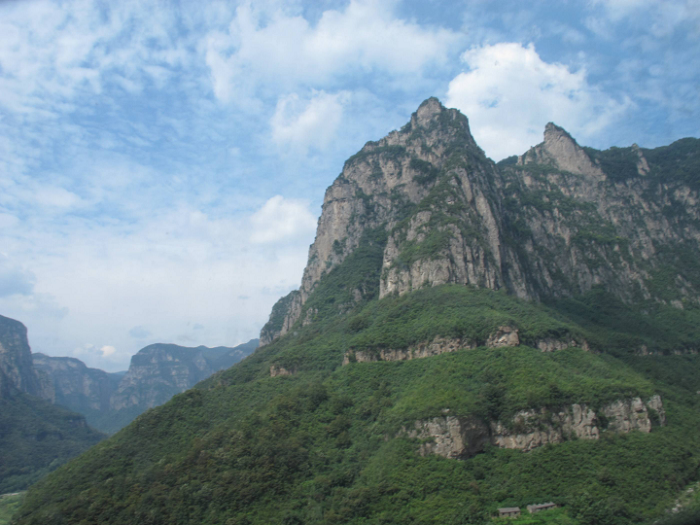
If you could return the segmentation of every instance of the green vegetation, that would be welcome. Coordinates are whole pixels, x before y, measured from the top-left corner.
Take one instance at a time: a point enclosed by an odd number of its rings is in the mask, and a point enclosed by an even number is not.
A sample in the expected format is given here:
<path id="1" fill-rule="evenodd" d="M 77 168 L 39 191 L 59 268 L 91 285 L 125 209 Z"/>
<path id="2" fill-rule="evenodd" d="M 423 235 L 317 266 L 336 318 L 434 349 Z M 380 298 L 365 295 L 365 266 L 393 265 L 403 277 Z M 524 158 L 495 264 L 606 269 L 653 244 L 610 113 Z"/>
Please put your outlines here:
<path id="1" fill-rule="evenodd" d="M 641 149 L 651 168 L 653 176 L 663 182 L 677 182 L 687 184 L 696 190 L 700 189 L 700 139 L 694 138 L 683 138 L 667 146 L 650 149 Z"/>
<path id="2" fill-rule="evenodd" d="M 550 307 L 521 301 L 502 293 L 453 285 L 420 290 L 408 296 L 364 299 L 345 314 L 334 313 L 258 350 L 248 359 L 136 419 L 133 424 L 32 487 L 18 519 L 18 524 L 101 523 L 180 523 L 213 524 L 264 523 L 355 524 L 378 523 L 486 523 L 500 507 L 553 500 L 563 508 L 522 519 L 519 523 L 598 524 L 642 523 L 662 514 L 698 475 L 700 407 L 700 359 L 698 355 L 638 356 L 621 346 L 626 330 L 649 341 L 666 336 L 661 322 L 641 331 L 644 315 L 616 302 L 597 316 L 603 294 Z M 662 394 L 669 424 L 648 434 L 605 435 L 600 441 L 573 440 L 525 453 L 494 448 L 465 461 L 418 455 L 418 441 L 399 435 L 416 420 L 441 416 L 447 408 L 451 415 L 505 420 L 519 410 L 536 406 L 553 411 L 576 401 L 596 408 L 616 399 Z M 533 344 L 540 337 L 584 337 L 609 354 L 588 352 L 575 348 L 546 354 L 528 347 L 465 350 L 421 360 L 340 365 L 346 349 L 399 348 L 437 336 L 471 338 L 481 344 L 494 326 L 517 326 L 523 342 Z M 318 293 L 327 299 L 346 293 L 330 272 Z M 692 319 L 675 318 L 679 338 L 694 338 Z M 271 364 L 282 364 L 297 371 L 292 377 L 268 377 Z M 683 311 L 668 309 L 666 322 Z M 624 319 L 620 334 L 609 328 Z"/>
<path id="3" fill-rule="evenodd" d="M 11 494 L 0 495 L 0 525 L 8 525 L 12 517 L 21 505 L 24 498 L 24 493 L 15 493 Z"/>
<path id="4" fill-rule="evenodd" d="M 420 288 L 407 295 L 378 298 L 384 250 L 390 237 L 399 243 L 398 266 L 446 254 L 457 231 L 491 263 L 482 212 L 467 202 L 479 189 L 493 213 L 503 213 L 504 239 L 523 257 L 524 270 L 536 289 L 546 266 L 564 296 L 579 290 L 556 262 L 559 250 L 578 249 L 586 269 L 615 271 L 619 263 L 635 256 L 625 238 L 599 212 L 596 204 L 579 201 L 550 182 L 558 177 L 576 188 L 581 177 L 549 166 L 529 165 L 525 171 L 509 159 L 499 165 L 506 185 L 503 206 L 488 194 L 499 190 L 496 170 L 473 143 L 464 116 L 445 110 L 426 128 L 403 127 L 411 148 L 427 151 L 436 133 L 446 142 L 441 168 L 408 156 L 406 147 L 371 144 L 345 163 L 349 170 L 363 162 L 371 183 L 380 176 L 380 165 L 409 166 L 426 196 L 414 204 L 396 188 L 382 200 L 353 188 L 365 211 L 350 220 L 372 225 L 341 264 L 328 268 L 304 305 L 299 320 L 286 335 L 261 348 L 244 361 L 137 418 L 132 424 L 35 484 L 16 517 L 18 525 L 99 524 L 295 525 L 486 524 L 632 525 L 659 521 L 672 525 L 689 523 L 698 515 L 695 500 L 674 517 L 666 513 L 690 485 L 700 480 L 700 309 L 686 300 L 682 310 L 671 305 L 682 278 L 700 282 L 696 245 L 657 248 L 659 264 L 645 266 L 654 298 L 645 298 L 642 290 L 628 303 L 604 288 L 544 304 L 525 302 L 503 292 L 453 285 Z M 568 438 L 527 452 L 488 446 L 482 452 L 460 460 L 420 454 L 420 439 L 407 437 L 417 422 L 450 416 L 489 425 L 499 422 L 517 432 L 517 412 L 536 409 L 541 431 L 557 425 L 554 414 L 577 402 L 599 412 L 600 440 Z M 657 395 L 663 398 L 667 424 L 662 427 L 660 413 L 649 410 L 652 432 L 612 433 L 599 409 L 615 401 Z M 697 183 L 697 142 L 677 142 L 666 150 L 643 151 L 652 166 L 648 181 L 657 182 L 669 171 L 669 181 Z M 435 342 L 436 338 L 458 340 L 463 349 L 422 360 L 362 362 L 349 357 Z M 619 184 L 636 173 L 636 154 L 631 148 L 588 153 Z M 555 501 L 561 508 L 509 522 L 493 519 L 498 507 Z M 521 346 L 489 348 L 486 342 L 501 327 L 517 328 Z M 297 291 L 277 303 L 263 333 L 275 336 Z M 567 229 L 572 235 L 548 243 L 540 218 L 557 216 L 547 224 Z M 420 240 L 408 241 L 409 228 L 420 211 L 427 222 L 417 230 Z M 547 353 L 536 348 L 543 341 L 563 342 L 572 347 Z M 537 258 L 525 255 L 538 230 L 545 246 L 535 246 Z M 332 246 L 337 257 L 346 254 L 348 238 Z M 271 367 L 284 367 L 290 375 L 270 377 Z M 397 213 L 383 219 L 387 197 Z M 676 220 L 677 210 L 662 210 L 666 218 Z M 536 183 L 524 188 L 523 171 Z M 462 186 L 465 171 L 473 188 Z"/>
<path id="5" fill-rule="evenodd" d="M 11 398 L 0 399 L 0 494 L 24 489 L 28 486 L 96 443 L 106 436 L 87 427 L 83 416 L 22 393 L 17 393 Z"/>
<path id="6" fill-rule="evenodd" d="M 435 181 L 439 174 L 439 170 L 429 163 L 414 157 L 410 162 L 409 167 L 418 173 L 418 175 L 414 176 L 414 181 L 420 184 L 427 185 Z"/>
<path id="7" fill-rule="evenodd" d="M 604 173 L 612 180 L 616 182 L 622 182 L 628 179 L 638 177 L 637 164 L 639 160 L 638 155 L 632 147 L 623 148 L 613 147 L 603 151 L 585 147 L 584 149 L 591 159 L 598 164 Z"/>
<path id="8" fill-rule="evenodd" d="M 271 338 L 277 335 L 282 328 L 286 314 L 295 298 L 298 296 L 299 292 L 295 290 L 277 301 L 273 307 L 269 320 L 264 326 L 261 332 L 261 336 Z"/>

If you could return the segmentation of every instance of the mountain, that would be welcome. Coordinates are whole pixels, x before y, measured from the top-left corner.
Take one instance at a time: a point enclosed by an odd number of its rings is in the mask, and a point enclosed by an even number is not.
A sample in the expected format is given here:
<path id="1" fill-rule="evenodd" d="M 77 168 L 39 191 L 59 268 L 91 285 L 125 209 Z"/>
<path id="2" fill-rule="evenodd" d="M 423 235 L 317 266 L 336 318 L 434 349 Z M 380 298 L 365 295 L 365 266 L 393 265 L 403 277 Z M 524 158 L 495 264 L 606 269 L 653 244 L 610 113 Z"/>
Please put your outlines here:
<path id="1" fill-rule="evenodd" d="M 39 396 L 45 394 L 45 390 L 32 362 L 31 350 L 28 343 L 26 327 L 18 321 L 0 316 L 0 493 L 23 489 L 46 474 L 101 440 L 104 436 L 88 427 L 83 416 L 52 404 Z"/>
<path id="2" fill-rule="evenodd" d="M 204 346 L 192 348 L 169 344 L 153 344 L 142 349 L 132 357 L 129 369 L 126 373 L 111 374 L 97 369 L 89 368 L 78 359 L 63 357 L 50 357 L 43 354 L 32 354 L 34 365 L 39 374 L 45 395 L 55 403 L 85 415 L 91 426 L 107 433 L 116 432 L 144 411 L 167 401 L 174 395 L 187 389 L 218 371 L 228 368 L 248 355 L 259 345 L 255 339 L 234 348 L 224 347 L 208 348 Z"/>
<path id="3" fill-rule="evenodd" d="M 311 246 L 301 288 L 279 301 L 261 335 L 262 345 L 286 333 L 298 321 L 311 324 L 322 307 L 308 302 L 319 282 L 352 255 L 372 245 L 372 237 L 387 236 L 381 242 L 380 277 L 357 283 L 338 308 L 342 311 L 367 296 L 387 297 L 423 287 L 451 283 L 505 291 L 517 297 L 530 300 L 556 299 L 584 294 L 599 285 L 626 303 L 652 299 L 671 303 L 681 309 L 685 303 L 698 304 L 700 213 L 697 200 L 699 162 L 698 139 L 687 139 L 657 150 L 644 150 L 635 146 L 598 152 L 580 147 L 568 133 L 550 122 L 545 129 L 544 142 L 499 167 L 486 158 L 471 136 L 466 117 L 433 98 L 423 103 L 406 126 L 377 142 L 370 142 L 346 162 L 341 174 L 326 192 L 315 243 Z"/>
<path id="4" fill-rule="evenodd" d="M 261 346 L 249 358 L 145 413 L 116 435 L 33 486 L 17 516 L 17 524 L 101 523 L 352 524 L 489 523 L 499 509 L 553 501 L 559 508 L 522 521 L 590 525 L 659 522 L 700 477 L 700 326 L 697 199 L 700 180 L 700 140 L 684 139 L 662 149 L 618 148 L 602 151 L 581 147 L 561 127 L 547 125 L 544 142 L 520 156 L 496 164 L 486 157 L 472 138 L 466 117 L 430 98 L 420 106 L 407 125 L 350 157 L 327 193 L 300 289 L 277 302 L 261 334 Z"/>
<path id="5" fill-rule="evenodd" d="M 97 413 L 109 410 L 111 397 L 118 387 L 123 374 L 113 374 L 97 369 L 89 368 L 80 360 L 67 357 L 53 357 L 40 353 L 33 353 L 32 357 L 34 366 L 40 376 L 44 376 L 45 389 L 49 394 L 49 398 L 55 403 L 84 414 L 91 413 Z"/>
<path id="6" fill-rule="evenodd" d="M 142 349 L 132 357 L 128 371 L 121 379 L 109 402 L 111 411 L 108 420 L 104 421 L 100 427 L 113 431 L 123 426 L 147 409 L 163 404 L 173 396 L 188 389 L 217 372 L 228 368 L 246 357 L 257 348 L 259 341 L 255 339 L 232 348 L 226 347 L 209 348 L 204 346 L 194 348 L 184 347 L 172 344 L 152 344 Z"/>

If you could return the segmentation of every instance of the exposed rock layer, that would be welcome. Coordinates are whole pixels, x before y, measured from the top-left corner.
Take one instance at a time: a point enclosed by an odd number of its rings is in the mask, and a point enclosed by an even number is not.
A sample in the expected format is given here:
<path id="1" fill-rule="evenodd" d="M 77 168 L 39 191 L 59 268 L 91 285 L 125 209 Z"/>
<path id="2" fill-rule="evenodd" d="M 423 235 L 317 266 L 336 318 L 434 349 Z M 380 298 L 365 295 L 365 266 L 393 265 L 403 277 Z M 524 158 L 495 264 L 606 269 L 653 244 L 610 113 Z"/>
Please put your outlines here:
<path id="1" fill-rule="evenodd" d="M 346 352 L 343 361 L 343 366 L 356 362 L 399 361 L 425 358 L 461 350 L 475 349 L 478 345 L 477 341 L 445 338 L 437 336 L 433 341 L 416 344 L 404 349 L 389 349 L 363 350 L 351 349 Z M 520 341 L 517 329 L 511 327 L 503 326 L 490 335 L 484 345 L 489 348 L 495 348 L 507 346 L 520 346 Z M 544 352 L 550 352 L 578 346 L 588 352 L 589 348 L 585 340 L 577 341 L 571 337 L 563 339 L 546 338 L 537 341 L 534 346 Z"/>
<path id="2" fill-rule="evenodd" d="M 508 422 L 495 421 L 488 424 L 476 418 L 458 418 L 450 415 L 417 421 L 412 429 L 405 429 L 398 434 L 423 440 L 420 446 L 421 455 L 435 454 L 450 458 L 467 458 L 482 450 L 488 444 L 504 448 L 528 451 L 547 444 L 556 444 L 569 439 L 581 439 L 596 440 L 605 432 L 626 433 L 636 430 L 646 433 L 651 432 L 653 425 L 665 425 L 665 411 L 660 396 L 655 395 L 644 403 L 639 397 L 625 400 L 619 400 L 602 408 L 598 414 L 585 404 L 575 404 L 555 413 L 545 410 L 527 410 L 519 412 Z"/>

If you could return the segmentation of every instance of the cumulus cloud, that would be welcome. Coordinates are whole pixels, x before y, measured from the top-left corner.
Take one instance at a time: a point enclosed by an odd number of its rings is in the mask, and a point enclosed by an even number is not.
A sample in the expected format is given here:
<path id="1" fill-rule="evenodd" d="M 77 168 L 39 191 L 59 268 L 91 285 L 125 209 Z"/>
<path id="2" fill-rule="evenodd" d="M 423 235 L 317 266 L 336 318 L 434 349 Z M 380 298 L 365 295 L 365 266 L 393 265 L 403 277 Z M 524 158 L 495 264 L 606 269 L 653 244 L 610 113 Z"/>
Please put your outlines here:
<path id="1" fill-rule="evenodd" d="M 109 357 L 113 355 L 116 351 L 116 347 L 109 345 L 104 345 L 99 350 L 103 357 Z"/>
<path id="2" fill-rule="evenodd" d="M 460 74 L 450 82 L 446 104 L 459 109 L 469 118 L 475 139 L 488 155 L 497 160 L 513 154 L 522 154 L 530 147 L 542 141 L 542 133 L 547 122 L 552 121 L 564 127 L 576 137 L 583 140 L 594 135 L 621 117 L 632 103 L 627 99 L 617 101 L 587 82 L 585 69 L 571 71 L 566 65 L 542 61 L 532 44 L 526 47 L 518 43 L 503 43 L 474 48 L 465 52 L 462 57 L 469 70 Z"/>
<path id="3" fill-rule="evenodd" d="M 307 235 L 315 230 L 317 220 L 308 208 L 308 203 L 302 201 L 290 199 L 278 195 L 269 199 L 262 208 L 253 214 L 251 218 L 252 232 L 250 238 L 251 242 L 258 244 L 284 242 L 298 239 L 299 236 Z"/>
<path id="4" fill-rule="evenodd" d="M 325 10 L 315 26 L 299 15 L 286 13 L 277 6 L 271 10 L 248 3 L 238 7 L 227 31 L 211 32 L 207 40 L 206 62 L 210 69 L 213 91 L 219 99 L 225 101 L 249 102 L 258 89 L 265 89 L 267 84 L 290 88 L 299 85 L 320 85 L 334 78 L 378 70 L 395 75 L 417 75 L 427 67 L 445 62 L 450 48 L 461 38 L 447 29 L 420 26 L 414 22 L 400 19 L 394 13 L 394 2 L 383 2 L 372 0 L 351 0 L 343 10 Z"/>
<path id="5" fill-rule="evenodd" d="M 278 101 L 274 115 L 271 120 L 272 134 L 273 141 L 282 149 L 291 149 L 304 154 L 311 148 L 319 150 L 325 149 L 334 137 L 342 118 L 344 104 L 348 97 L 348 93 L 330 94 L 320 91 L 313 93 L 311 99 L 307 101 L 301 99 L 297 94 L 293 94 L 281 97 Z"/>

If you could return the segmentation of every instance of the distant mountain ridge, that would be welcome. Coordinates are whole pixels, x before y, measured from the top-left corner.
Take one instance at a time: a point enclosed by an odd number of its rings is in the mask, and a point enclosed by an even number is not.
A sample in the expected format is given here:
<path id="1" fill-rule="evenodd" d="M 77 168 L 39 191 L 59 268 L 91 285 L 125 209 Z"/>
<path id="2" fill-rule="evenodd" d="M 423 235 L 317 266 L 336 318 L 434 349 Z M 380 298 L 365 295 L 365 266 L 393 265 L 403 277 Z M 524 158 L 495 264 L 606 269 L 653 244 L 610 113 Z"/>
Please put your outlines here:
<path id="1" fill-rule="evenodd" d="M 228 368 L 253 352 L 258 345 L 258 339 L 253 340 L 233 348 L 223 347 L 210 348 L 203 346 L 193 348 L 170 344 L 157 343 L 147 346 L 132 356 L 129 370 L 123 374 L 110 374 L 101 370 L 90 368 L 76 358 L 52 357 L 41 354 L 33 354 L 34 364 L 43 379 L 45 395 L 56 403 L 86 415 L 92 426 L 109 433 L 114 432 L 148 409 L 166 402 L 174 395 L 186 390 L 220 370 Z"/>
<path id="2" fill-rule="evenodd" d="M 44 395 L 54 403 L 65 406 L 84 414 L 91 411 L 106 411 L 110 409 L 110 398 L 118 387 L 123 374 L 112 374 L 99 369 L 89 368 L 81 361 L 75 358 L 67 357 L 54 357 L 39 353 L 33 353 L 32 357 L 34 366 L 42 379 Z"/>

